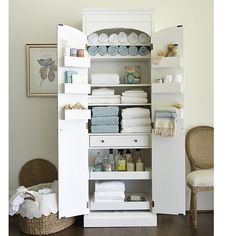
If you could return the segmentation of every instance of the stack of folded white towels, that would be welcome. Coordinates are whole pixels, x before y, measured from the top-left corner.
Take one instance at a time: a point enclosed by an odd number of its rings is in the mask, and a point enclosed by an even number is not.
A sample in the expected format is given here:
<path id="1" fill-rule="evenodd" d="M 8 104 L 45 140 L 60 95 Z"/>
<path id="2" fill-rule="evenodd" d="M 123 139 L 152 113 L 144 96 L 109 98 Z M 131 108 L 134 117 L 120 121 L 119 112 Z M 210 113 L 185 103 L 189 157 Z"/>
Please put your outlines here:
<path id="1" fill-rule="evenodd" d="M 115 95 L 115 90 L 111 88 L 97 88 L 92 90 L 92 95 L 89 95 L 88 98 L 88 103 L 91 104 L 120 104 L 120 95 Z"/>
<path id="2" fill-rule="evenodd" d="M 128 108 L 122 109 L 122 113 L 121 114 L 122 118 L 121 123 L 121 132 L 124 133 L 150 133 L 151 131 L 151 126 L 150 111 L 148 108 L 136 107 L 131 107 L 133 108 Z"/>
<path id="3" fill-rule="evenodd" d="M 125 186 L 124 182 L 120 181 L 96 181 L 95 183 L 94 202 L 124 202 L 125 198 Z"/>
<path id="4" fill-rule="evenodd" d="M 120 81 L 119 74 L 115 73 L 93 73 L 95 74 L 91 74 L 91 84 L 98 85 L 107 85 L 105 84 L 111 85 L 115 85 L 120 84 Z"/>
<path id="5" fill-rule="evenodd" d="M 147 96 L 147 92 L 146 92 L 142 90 L 129 90 L 124 92 L 123 91 L 121 98 L 121 103 L 124 104 L 144 104 L 148 103 Z"/>

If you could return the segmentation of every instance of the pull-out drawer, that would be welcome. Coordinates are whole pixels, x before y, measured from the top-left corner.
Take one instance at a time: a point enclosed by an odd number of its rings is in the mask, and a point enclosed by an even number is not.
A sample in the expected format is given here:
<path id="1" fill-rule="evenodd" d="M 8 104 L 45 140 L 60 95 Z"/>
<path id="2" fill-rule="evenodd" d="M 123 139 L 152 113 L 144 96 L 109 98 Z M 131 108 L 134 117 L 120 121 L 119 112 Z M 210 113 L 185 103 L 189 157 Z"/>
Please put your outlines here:
<path id="1" fill-rule="evenodd" d="M 90 146 L 93 147 L 106 147 L 110 146 L 117 147 L 149 147 L 150 145 L 150 136 L 148 135 L 123 135 L 99 135 L 91 135 L 90 138 Z"/>

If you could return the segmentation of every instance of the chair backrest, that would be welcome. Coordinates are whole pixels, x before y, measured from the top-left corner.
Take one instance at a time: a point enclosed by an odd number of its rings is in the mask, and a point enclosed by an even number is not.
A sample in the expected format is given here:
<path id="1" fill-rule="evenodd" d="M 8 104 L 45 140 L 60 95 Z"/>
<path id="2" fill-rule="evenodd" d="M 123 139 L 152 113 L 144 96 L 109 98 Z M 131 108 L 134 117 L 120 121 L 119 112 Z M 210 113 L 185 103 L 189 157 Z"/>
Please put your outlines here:
<path id="1" fill-rule="evenodd" d="M 58 179 L 58 175 L 56 167 L 50 162 L 44 159 L 33 159 L 24 164 L 20 171 L 19 178 L 19 184 L 24 186 L 27 187 L 40 184 L 43 183 L 49 183 L 54 181 Z"/>
<path id="2" fill-rule="evenodd" d="M 213 168 L 214 166 L 214 128 L 209 126 L 198 126 L 189 130 L 186 136 L 186 153 L 190 162 L 191 167 L 191 171 L 193 171 L 199 169 L 204 169 Z"/>

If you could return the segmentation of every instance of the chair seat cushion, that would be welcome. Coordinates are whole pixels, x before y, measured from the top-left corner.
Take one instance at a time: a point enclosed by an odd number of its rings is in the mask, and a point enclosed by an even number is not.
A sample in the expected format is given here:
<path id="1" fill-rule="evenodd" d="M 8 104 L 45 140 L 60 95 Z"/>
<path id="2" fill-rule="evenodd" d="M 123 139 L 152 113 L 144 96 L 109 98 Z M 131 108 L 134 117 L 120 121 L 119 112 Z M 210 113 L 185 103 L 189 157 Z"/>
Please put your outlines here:
<path id="1" fill-rule="evenodd" d="M 209 169 L 205 170 L 200 170 L 194 171 L 189 173 L 187 177 L 187 182 L 192 186 L 214 186 L 214 170 L 212 169 Z"/>

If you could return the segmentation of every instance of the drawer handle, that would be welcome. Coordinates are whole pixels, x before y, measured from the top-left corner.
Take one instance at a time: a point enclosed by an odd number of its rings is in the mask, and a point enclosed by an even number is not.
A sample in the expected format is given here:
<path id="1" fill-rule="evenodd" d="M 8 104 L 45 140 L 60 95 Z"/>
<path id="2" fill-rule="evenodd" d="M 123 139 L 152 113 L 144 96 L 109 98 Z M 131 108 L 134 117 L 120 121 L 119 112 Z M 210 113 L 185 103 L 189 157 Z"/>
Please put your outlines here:
<path id="1" fill-rule="evenodd" d="M 102 143 L 104 143 L 104 140 L 101 140 Z"/>
<path id="2" fill-rule="evenodd" d="M 133 141 L 137 143 L 139 141 L 136 139 Z"/>

